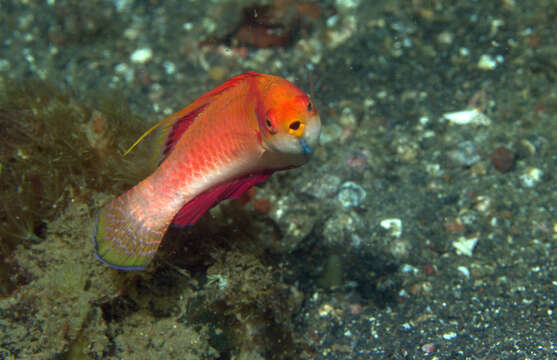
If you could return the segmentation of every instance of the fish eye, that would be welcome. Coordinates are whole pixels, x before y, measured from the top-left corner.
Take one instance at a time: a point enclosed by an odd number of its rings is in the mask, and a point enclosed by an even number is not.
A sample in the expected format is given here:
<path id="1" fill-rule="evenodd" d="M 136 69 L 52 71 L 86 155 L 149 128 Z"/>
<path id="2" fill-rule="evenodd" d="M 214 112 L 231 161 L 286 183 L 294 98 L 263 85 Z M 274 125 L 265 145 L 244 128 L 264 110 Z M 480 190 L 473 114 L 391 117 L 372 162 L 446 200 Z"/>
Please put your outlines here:
<path id="1" fill-rule="evenodd" d="M 289 127 L 290 129 L 294 130 L 294 131 L 299 129 L 300 125 L 300 121 L 295 121 L 291 123 Z"/>
<path id="2" fill-rule="evenodd" d="M 265 124 L 270 134 L 274 134 L 278 131 L 277 130 L 271 120 L 267 117 L 266 116 L 265 123 Z"/>
<path id="3" fill-rule="evenodd" d="M 311 100 L 309 103 L 308 101 L 307 110 L 309 112 L 311 112 L 313 110 L 313 106 Z"/>

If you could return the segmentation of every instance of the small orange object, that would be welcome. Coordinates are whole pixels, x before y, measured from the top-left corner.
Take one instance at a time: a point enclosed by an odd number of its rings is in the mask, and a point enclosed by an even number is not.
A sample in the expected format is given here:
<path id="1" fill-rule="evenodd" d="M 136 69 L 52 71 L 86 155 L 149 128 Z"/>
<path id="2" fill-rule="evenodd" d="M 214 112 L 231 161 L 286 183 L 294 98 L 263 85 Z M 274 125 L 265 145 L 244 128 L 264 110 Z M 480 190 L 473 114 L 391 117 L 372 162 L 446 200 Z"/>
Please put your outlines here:
<path id="1" fill-rule="evenodd" d="M 271 206 L 270 205 L 269 201 L 265 199 L 256 199 L 254 202 L 254 209 L 258 212 L 264 215 L 267 215 L 270 211 Z"/>
<path id="2" fill-rule="evenodd" d="M 433 264 L 430 262 L 428 262 L 424 267 L 424 273 L 428 276 L 436 275 L 435 274 L 436 272 L 434 266 L 433 268 Z"/>
<path id="3" fill-rule="evenodd" d="M 234 40 L 240 44 L 256 48 L 283 47 L 291 45 L 301 30 L 309 30 L 313 22 L 321 16 L 321 8 L 319 4 L 312 2 L 300 2 L 292 0 L 275 0 L 272 5 L 262 6 L 260 5 L 247 7 L 243 11 L 243 16 L 241 22 L 228 38 L 228 40 Z"/>
<path id="4" fill-rule="evenodd" d="M 490 156 L 492 163 L 497 170 L 502 173 L 505 173 L 509 171 L 514 167 L 515 157 L 514 152 L 503 146 L 500 146 L 493 150 Z"/>

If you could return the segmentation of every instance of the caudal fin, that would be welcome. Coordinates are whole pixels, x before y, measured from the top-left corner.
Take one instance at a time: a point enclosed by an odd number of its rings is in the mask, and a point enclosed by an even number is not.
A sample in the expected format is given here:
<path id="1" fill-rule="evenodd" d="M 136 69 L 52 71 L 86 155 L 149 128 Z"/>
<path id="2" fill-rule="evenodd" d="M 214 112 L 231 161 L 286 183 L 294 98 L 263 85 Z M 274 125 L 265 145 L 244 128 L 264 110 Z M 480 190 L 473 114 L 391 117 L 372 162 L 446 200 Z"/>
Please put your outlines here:
<path id="1" fill-rule="evenodd" d="M 100 210 L 97 216 L 95 231 L 93 237 L 97 257 L 104 263 L 114 268 L 122 270 L 143 270 L 150 262 L 157 250 L 166 230 L 166 226 L 161 230 L 155 230 L 150 228 L 143 220 L 132 214 L 128 205 L 127 200 L 129 194 L 126 193 L 105 206 Z"/>

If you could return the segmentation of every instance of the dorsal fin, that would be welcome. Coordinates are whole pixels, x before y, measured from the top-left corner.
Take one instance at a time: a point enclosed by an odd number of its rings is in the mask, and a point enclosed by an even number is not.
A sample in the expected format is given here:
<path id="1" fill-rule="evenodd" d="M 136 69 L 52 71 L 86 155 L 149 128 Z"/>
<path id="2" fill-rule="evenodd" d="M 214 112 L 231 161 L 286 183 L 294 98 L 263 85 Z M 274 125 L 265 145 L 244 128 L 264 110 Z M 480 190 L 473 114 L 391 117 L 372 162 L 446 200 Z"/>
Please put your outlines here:
<path id="1" fill-rule="evenodd" d="M 164 119 L 152 127 L 141 136 L 124 154 L 124 157 L 149 134 L 156 131 L 159 135 L 157 140 L 154 145 L 156 162 L 160 162 L 166 158 L 172 151 L 176 143 L 191 124 L 218 95 L 231 88 L 243 80 L 259 76 L 259 73 L 248 72 L 235 76 L 214 89 L 204 94 L 188 106 Z"/>
<path id="2" fill-rule="evenodd" d="M 247 72 L 233 77 L 228 80 L 214 89 L 206 93 L 196 100 L 194 104 L 199 101 L 203 100 L 207 100 L 221 93 L 237 84 L 237 83 L 246 79 L 252 78 L 256 77 L 260 75 L 259 73 L 251 72 Z"/>
<path id="3" fill-rule="evenodd" d="M 168 123 L 161 127 L 161 136 L 160 145 L 163 146 L 162 151 L 162 160 L 170 154 L 176 143 L 187 129 L 193 122 L 218 95 L 233 87 L 238 83 L 246 79 L 255 77 L 260 75 L 258 73 L 248 72 L 233 77 L 219 86 L 201 96 L 191 104 L 179 112 L 164 120 Z"/>
<path id="4" fill-rule="evenodd" d="M 170 126 L 167 134 L 164 141 L 164 147 L 162 151 L 163 155 L 163 159 L 167 157 L 174 147 L 176 143 L 181 136 L 193 122 L 197 117 L 209 104 L 205 104 L 201 106 L 184 115 L 183 117 L 179 118 Z"/>

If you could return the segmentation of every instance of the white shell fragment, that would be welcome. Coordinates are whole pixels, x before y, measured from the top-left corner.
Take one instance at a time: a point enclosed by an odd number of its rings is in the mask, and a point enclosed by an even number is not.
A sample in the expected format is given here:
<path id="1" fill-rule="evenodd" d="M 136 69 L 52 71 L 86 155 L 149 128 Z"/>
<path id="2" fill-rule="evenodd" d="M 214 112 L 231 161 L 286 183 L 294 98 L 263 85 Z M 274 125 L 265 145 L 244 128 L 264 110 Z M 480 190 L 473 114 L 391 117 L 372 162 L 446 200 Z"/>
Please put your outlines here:
<path id="1" fill-rule="evenodd" d="M 490 55 L 484 54 L 483 54 L 480 58 L 477 65 L 478 69 L 483 70 L 491 70 L 495 69 L 497 65 L 497 61 L 492 57 Z"/>
<path id="2" fill-rule="evenodd" d="M 531 188 L 533 187 L 542 180 L 543 175 L 543 171 L 540 169 L 533 167 L 529 167 L 519 176 L 520 180 L 523 186 L 527 188 Z"/>
<path id="3" fill-rule="evenodd" d="M 448 121 L 452 124 L 459 125 L 483 125 L 487 126 L 491 124 L 491 119 L 484 114 L 480 111 L 475 108 L 473 109 L 469 109 L 453 112 L 446 113 L 442 115 L 443 119 Z"/>
<path id="4" fill-rule="evenodd" d="M 460 237 L 458 240 L 452 243 L 456 250 L 456 253 L 460 255 L 472 256 L 473 255 L 473 251 L 479 240 L 478 237 L 468 238 L 464 237 Z"/>
<path id="5" fill-rule="evenodd" d="M 381 227 L 382 227 L 387 230 L 388 230 L 390 235 L 397 238 L 401 236 L 402 232 L 402 223 L 400 219 L 396 218 L 393 218 L 389 219 L 385 219 L 380 222 Z"/>
<path id="6" fill-rule="evenodd" d="M 458 266 L 457 270 L 464 276 L 469 279 L 470 277 L 470 272 L 468 268 L 464 266 Z"/>
<path id="7" fill-rule="evenodd" d="M 135 50 L 130 56 L 130 60 L 134 63 L 138 63 L 142 64 L 150 60 L 153 56 L 153 51 L 149 48 L 142 48 Z"/>
<path id="8" fill-rule="evenodd" d="M 356 207 L 360 205 L 366 197 L 366 191 L 359 185 L 351 181 L 347 181 L 341 185 L 338 195 L 338 199 L 344 207 Z"/>

